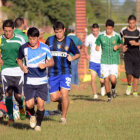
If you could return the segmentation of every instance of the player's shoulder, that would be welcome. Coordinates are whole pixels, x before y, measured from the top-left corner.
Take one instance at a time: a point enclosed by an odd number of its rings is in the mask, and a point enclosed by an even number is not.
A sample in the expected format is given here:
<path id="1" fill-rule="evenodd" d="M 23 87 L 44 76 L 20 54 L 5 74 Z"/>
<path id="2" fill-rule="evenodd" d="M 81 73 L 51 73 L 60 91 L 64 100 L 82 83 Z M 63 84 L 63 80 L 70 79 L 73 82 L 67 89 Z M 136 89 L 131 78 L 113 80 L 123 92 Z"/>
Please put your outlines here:
<path id="1" fill-rule="evenodd" d="M 25 48 L 28 48 L 28 43 L 26 43 L 22 45 L 19 47 L 23 49 Z"/>
<path id="2" fill-rule="evenodd" d="M 105 35 L 106 34 L 105 31 L 103 31 L 99 33 L 98 37 L 101 37 Z"/>
<path id="3" fill-rule="evenodd" d="M 15 33 L 15 38 L 16 38 L 20 40 L 24 40 L 24 37 L 21 35 Z"/>
<path id="4" fill-rule="evenodd" d="M 114 31 L 114 34 L 119 37 L 120 37 L 120 34 Z"/>
<path id="5" fill-rule="evenodd" d="M 126 26 L 122 28 L 120 32 L 123 33 L 126 29 L 127 31 L 127 26 Z"/>
<path id="6" fill-rule="evenodd" d="M 137 29 L 140 33 L 140 27 L 137 27 Z"/>
<path id="7" fill-rule="evenodd" d="M 50 49 L 48 45 L 44 43 L 40 42 L 39 43 L 40 47 L 44 50 L 46 51 L 50 51 Z"/>

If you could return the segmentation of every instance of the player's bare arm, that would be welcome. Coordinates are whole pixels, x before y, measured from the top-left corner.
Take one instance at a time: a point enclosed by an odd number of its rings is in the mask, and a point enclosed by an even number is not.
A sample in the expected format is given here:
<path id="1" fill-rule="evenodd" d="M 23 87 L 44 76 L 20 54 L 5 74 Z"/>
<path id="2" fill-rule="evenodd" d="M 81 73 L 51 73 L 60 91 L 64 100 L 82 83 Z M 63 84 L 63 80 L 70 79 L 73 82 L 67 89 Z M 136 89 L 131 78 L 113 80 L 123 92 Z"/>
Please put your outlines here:
<path id="1" fill-rule="evenodd" d="M 133 46 L 140 46 L 140 42 L 136 42 L 135 40 L 132 40 L 128 42 Z"/>
<path id="2" fill-rule="evenodd" d="M 0 55 L 0 65 L 2 66 L 4 64 L 2 59 L 1 56 L 1 52 Z"/>
<path id="3" fill-rule="evenodd" d="M 67 56 L 68 61 L 70 61 L 70 62 L 79 58 L 80 58 L 80 54 L 76 54 L 73 56 L 72 56 L 68 54 L 68 58 Z"/>
<path id="4" fill-rule="evenodd" d="M 96 51 L 99 51 L 100 49 L 100 47 L 98 46 L 96 46 Z"/>
<path id="5" fill-rule="evenodd" d="M 122 46 L 122 44 L 118 44 L 120 45 L 115 45 L 113 49 L 115 50 L 113 51 L 115 51 L 121 48 Z"/>
<path id="6" fill-rule="evenodd" d="M 39 64 L 39 68 L 42 69 L 46 69 L 44 68 L 50 67 L 54 65 L 54 61 L 53 58 L 49 60 L 48 61 L 47 59 L 45 64 L 41 63 Z"/>
<path id="7" fill-rule="evenodd" d="M 90 60 L 90 57 L 88 53 L 88 49 L 85 45 L 85 50 L 84 48 L 87 60 Z"/>
<path id="8" fill-rule="evenodd" d="M 28 73 L 28 69 L 26 65 L 25 67 L 23 64 L 23 60 L 21 59 L 17 59 L 17 62 L 19 66 L 24 73 Z"/>

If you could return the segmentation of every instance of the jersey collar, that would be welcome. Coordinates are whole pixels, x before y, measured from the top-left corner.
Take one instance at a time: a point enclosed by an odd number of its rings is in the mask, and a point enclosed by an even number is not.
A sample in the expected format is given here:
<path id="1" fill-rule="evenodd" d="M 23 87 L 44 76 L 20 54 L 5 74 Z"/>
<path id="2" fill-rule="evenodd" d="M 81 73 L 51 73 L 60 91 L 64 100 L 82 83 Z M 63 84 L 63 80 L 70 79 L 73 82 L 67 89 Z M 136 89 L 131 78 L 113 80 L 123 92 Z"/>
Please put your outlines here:
<path id="1" fill-rule="evenodd" d="M 39 46 L 40 42 L 38 40 L 38 47 L 35 49 L 39 48 Z M 28 41 L 28 47 L 32 48 L 29 43 Z"/>

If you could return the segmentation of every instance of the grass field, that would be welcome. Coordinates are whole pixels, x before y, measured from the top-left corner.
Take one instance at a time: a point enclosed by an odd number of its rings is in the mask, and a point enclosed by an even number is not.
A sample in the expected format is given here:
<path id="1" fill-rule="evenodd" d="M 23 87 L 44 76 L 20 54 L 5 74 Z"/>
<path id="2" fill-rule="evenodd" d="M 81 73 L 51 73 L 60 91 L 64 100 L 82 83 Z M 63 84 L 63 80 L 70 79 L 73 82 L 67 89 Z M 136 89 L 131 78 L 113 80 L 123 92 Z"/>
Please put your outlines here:
<path id="1" fill-rule="evenodd" d="M 42 124 L 42 132 L 36 132 L 29 127 L 29 120 L 20 121 L 16 121 L 14 126 L 12 127 L 7 126 L 7 121 L 2 121 L 0 124 L 0 140 L 140 140 L 140 96 L 136 97 L 130 96 L 126 96 L 124 95 L 127 84 L 122 82 L 119 77 L 118 81 L 117 90 L 118 95 L 116 99 L 113 99 L 111 103 L 107 103 L 107 97 L 103 97 L 99 96 L 99 100 L 96 101 L 92 99 L 93 95 L 91 89 L 90 82 L 82 83 L 78 86 L 72 86 L 72 89 L 69 95 L 70 99 L 70 105 L 67 117 L 67 125 L 61 125 L 59 122 L 60 116 L 54 116 L 47 118 L 45 118 Z M 52 103 L 45 106 L 47 110 L 52 110 L 56 109 L 56 103 Z M 126 78 L 123 74 L 120 78 Z M 140 87 L 139 90 L 140 92 Z M 98 86 L 99 87 L 99 83 Z"/>

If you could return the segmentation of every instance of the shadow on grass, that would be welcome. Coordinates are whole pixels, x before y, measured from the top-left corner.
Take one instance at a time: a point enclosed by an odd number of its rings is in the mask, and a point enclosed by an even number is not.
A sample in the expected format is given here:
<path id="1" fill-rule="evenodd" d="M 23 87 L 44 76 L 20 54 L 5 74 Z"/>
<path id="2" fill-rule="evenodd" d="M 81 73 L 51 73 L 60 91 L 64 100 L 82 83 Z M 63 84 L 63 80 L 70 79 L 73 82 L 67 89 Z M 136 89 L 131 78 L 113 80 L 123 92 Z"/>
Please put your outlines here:
<path id="1" fill-rule="evenodd" d="M 71 99 L 74 100 L 85 100 L 89 101 L 102 102 L 106 102 L 106 100 L 102 99 L 93 99 L 89 96 L 85 95 L 68 95 L 73 98 Z"/>
<path id="2" fill-rule="evenodd" d="M 24 124 L 16 122 L 14 122 L 13 126 L 9 126 L 17 129 L 28 129 L 26 130 L 31 129 L 33 129 L 28 125 L 30 124 Z M 0 124 L 7 126 L 8 126 L 8 121 L 2 120 L 0 120 Z"/>
<path id="3" fill-rule="evenodd" d="M 55 120 L 55 119 L 51 118 L 53 116 L 45 117 L 43 118 L 43 121 L 54 121 L 54 122 L 58 122 L 58 120 Z M 55 115 L 55 116 L 58 116 L 58 115 Z M 54 116 L 53 117 L 54 117 Z"/>

